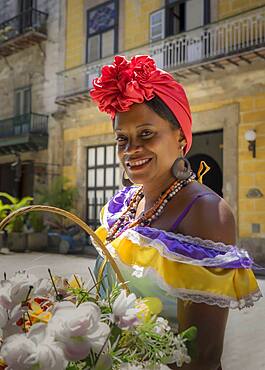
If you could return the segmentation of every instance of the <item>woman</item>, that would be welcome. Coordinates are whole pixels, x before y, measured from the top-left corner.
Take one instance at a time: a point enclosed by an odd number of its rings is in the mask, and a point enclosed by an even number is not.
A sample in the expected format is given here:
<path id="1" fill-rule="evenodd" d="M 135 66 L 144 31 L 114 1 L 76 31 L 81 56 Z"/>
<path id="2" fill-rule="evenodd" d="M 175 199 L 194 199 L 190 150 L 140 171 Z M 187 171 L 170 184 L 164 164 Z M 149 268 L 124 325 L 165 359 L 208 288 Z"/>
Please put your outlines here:
<path id="1" fill-rule="evenodd" d="M 197 357 L 189 364 L 182 368 L 192 370 L 214 370 L 221 369 L 220 361 L 222 352 L 225 329 L 229 308 L 241 308 L 252 305 L 261 295 L 251 268 L 251 261 L 246 252 L 240 251 L 234 246 L 236 241 L 234 217 L 227 203 L 210 189 L 196 181 L 185 156 L 190 149 L 192 140 L 190 108 L 183 88 L 170 74 L 157 68 L 153 59 L 148 56 L 136 56 L 129 61 L 120 56 L 116 56 L 113 65 L 102 67 L 102 76 L 95 80 L 91 96 L 98 105 L 100 110 L 108 113 L 112 117 L 119 158 L 125 171 L 123 180 L 126 187 L 110 200 L 101 213 L 102 226 L 97 230 L 98 236 L 107 244 L 131 290 L 139 296 L 155 296 L 160 298 L 163 303 L 162 315 L 168 319 L 173 327 L 177 322 L 181 331 L 193 325 L 198 328 L 197 347 Z M 108 280 L 113 275 L 108 265 Z"/>

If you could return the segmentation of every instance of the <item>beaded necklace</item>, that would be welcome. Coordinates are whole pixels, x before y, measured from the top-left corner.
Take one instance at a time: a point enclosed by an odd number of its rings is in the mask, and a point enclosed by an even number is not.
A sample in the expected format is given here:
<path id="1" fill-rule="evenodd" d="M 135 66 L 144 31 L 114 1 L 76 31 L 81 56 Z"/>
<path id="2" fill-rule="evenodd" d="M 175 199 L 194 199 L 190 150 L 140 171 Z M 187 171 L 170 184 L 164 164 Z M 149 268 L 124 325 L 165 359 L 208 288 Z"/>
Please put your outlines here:
<path id="1" fill-rule="evenodd" d="M 144 226 L 150 226 L 151 223 L 160 216 L 168 202 L 183 188 L 195 179 L 195 175 L 192 171 L 190 175 L 186 180 L 178 180 L 174 181 L 168 189 L 162 193 L 154 204 L 152 208 L 143 213 L 139 218 L 135 219 L 136 210 L 140 202 L 144 197 L 143 188 L 142 186 L 137 190 L 130 201 L 128 206 L 119 218 L 114 224 L 109 231 L 106 238 L 106 242 L 108 243 L 114 240 L 126 230 L 133 227 L 137 225 Z"/>

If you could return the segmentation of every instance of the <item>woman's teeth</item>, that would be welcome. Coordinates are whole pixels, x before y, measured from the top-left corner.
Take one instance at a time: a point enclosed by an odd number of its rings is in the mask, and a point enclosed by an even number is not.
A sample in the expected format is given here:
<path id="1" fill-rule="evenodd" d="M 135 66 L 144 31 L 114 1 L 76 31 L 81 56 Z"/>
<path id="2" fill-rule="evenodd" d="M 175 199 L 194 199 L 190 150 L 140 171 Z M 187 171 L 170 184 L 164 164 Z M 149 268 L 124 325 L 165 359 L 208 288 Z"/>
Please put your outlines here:
<path id="1" fill-rule="evenodd" d="M 140 166 L 148 162 L 149 162 L 150 159 L 143 159 L 145 160 L 141 160 L 133 162 L 127 162 L 127 165 L 130 167 L 135 167 Z"/>

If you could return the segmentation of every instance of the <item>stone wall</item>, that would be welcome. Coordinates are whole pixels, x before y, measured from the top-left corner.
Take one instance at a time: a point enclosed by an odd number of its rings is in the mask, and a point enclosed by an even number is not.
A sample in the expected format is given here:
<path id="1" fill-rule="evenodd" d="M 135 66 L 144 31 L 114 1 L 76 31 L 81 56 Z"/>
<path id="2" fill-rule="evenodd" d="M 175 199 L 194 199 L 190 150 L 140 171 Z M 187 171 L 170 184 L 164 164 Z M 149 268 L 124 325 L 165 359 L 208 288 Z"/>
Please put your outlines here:
<path id="1" fill-rule="evenodd" d="M 38 45 L 34 45 L 13 54 L 4 59 L 0 59 L 0 120 L 14 116 L 14 90 L 23 87 L 30 86 L 32 91 L 32 112 L 35 113 L 45 114 L 49 116 L 49 145 L 48 149 L 37 153 L 33 152 L 22 153 L 21 156 L 22 161 L 31 159 L 39 163 L 44 163 L 47 169 L 47 173 L 51 175 L 60 173 L 62 153 L 62 132 L 60 124 L 57 124 L 54 114 L 59 109 L 55 103 L 55 99 L 57 95 L 57 77 L 56 73 L 64 68 L 64 51 L 61 46 L 65 44 L 58 38 L 64 27 L 64 1 L 50 0 L 38 0 L 37 9 L 48 13 L 47 28 L 48 32 L 48 36 L 47 40 Z M 5 7 L 0 7 L 0 18 L 8 19 L 17 14 L 16 5 L 18 1 L 12 0 L 5 0 Z M 8 163 L 14 161 L 14 156 L 0 155 L 0 163 Z"/>

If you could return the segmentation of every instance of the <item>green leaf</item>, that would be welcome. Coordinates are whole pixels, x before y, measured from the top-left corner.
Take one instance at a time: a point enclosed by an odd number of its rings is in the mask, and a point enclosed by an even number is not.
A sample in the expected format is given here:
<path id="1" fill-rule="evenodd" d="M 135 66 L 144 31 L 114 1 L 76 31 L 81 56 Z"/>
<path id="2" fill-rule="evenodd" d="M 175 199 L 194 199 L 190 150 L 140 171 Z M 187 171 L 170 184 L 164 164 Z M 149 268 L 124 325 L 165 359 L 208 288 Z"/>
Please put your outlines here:
<path id="1" fill-rule="evenodd" d="M 111 333 L 110 338 L 111 346 L 114 342 L 115 343 L 116 340 L 120 335 L 121 337 L 122 331 L 118 326 L 114 325 L 113 325 L 111 329 Z"/>
<path id="2" fill-rule="evenodd" d="M 195 326 L 193 326 L 189 328 L 181 333 L 180 334 L 180 335 L 182 338 L 187 340 L 188 341 L 194 341 L 196 339 L 198 330 L 197 329 Z"/>
<path id="3" fill-rule="evenodd" d="M 0 192 L 0 197 L 5 198 L 9 200 L 11 204 L 16 204 L 18 201 L 18 199 L 14 197 L 9 194 L 4 192 Z"/>

